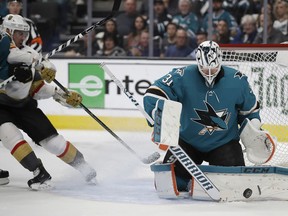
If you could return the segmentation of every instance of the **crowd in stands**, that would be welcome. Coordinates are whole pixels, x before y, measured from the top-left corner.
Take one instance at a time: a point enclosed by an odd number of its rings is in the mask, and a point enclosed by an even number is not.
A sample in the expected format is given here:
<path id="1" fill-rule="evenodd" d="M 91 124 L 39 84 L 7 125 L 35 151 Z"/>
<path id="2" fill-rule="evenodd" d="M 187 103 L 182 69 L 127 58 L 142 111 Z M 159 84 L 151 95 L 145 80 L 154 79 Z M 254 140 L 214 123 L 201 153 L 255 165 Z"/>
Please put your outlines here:
<path id="1" fill-rule="evenodd" d="M 154 22 L 153 35 L 149 34 L 149 27 L 151 20 L 149 20 L 149 0 L 122 0 L 122 6 L 123 10 L 113 19 L 107 22 L 102 31 L 92 33 L 92 56 L 133 56 L 137 57 L 142 56 L 149 56 L 149 38 L 153 36 L 153 43 L 154 47 L 152 52 L 154 57 L 182 57 L 195 58 L 195 48 L 203 41 L 208 39 L 208 31 L 212 29 L 212 40 L 220 44 L 261 44 L 265 42 L 269 44 L 277 44 L 288 41 L 288 0 L 268 0 L 267 15 L 267 38 L 263 39 L 264 9 L 262 0 L 213 0 L 212 11 L 213 9 L 212 26 L 209 26 L 208 17 L 209 0 L 154 0 Z M 65 55 L 70 56 L 85 56 L 87 48 L 87 36 L 72 49 L 66 51 Z M 85 0 L 73 2 L 81 2 L 85 4 Z"/>

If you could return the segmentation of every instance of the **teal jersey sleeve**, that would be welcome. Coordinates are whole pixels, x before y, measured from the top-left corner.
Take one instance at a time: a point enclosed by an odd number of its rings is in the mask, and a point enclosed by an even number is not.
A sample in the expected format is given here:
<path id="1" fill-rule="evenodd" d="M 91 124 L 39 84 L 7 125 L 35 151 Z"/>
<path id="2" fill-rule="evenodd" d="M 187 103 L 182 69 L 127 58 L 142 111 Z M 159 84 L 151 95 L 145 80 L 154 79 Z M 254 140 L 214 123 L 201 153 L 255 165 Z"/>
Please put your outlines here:
<path id="1" fill-rule="evenodd" d="M 3 80 L 7 79 L 9 76 L 8 70 L 9 64 L 8 66 L 7 58 L 10 52 L 10 46 L 11 40 L 9 36 L 6 33 L 2 32 L 0 34 L 0 79 Z"/>

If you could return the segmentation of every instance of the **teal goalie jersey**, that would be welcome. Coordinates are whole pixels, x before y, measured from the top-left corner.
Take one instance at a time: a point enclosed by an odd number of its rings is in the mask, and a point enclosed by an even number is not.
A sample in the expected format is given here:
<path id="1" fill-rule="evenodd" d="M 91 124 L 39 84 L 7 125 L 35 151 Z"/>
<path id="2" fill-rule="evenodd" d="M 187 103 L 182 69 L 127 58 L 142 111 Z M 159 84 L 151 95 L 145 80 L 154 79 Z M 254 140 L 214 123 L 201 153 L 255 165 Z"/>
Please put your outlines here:
<path id="1" fill-rule="evenodd" d="M 169 73 L 154 82 L 148 89 L 144 97 L 144 109 L 150 116 L 158 99 L 166 99 L 176 101 L 182 103 L 182 107 L 180 133 L 180 138 L 201 152 L 208 152 L 233 140 L 239 140 L 239 126 L 245 118 L 256 118 L 260 119 L 259 112 L 259 104 L 249 84 L 246 76 L 240 72 L 230 67 L 222 66 L 221 70 L 216 78 L 213 86 L 206 85 L 205 80 L 199 71 L 197 65 L 191 65 L 186 67 L 174 69 Z"/>

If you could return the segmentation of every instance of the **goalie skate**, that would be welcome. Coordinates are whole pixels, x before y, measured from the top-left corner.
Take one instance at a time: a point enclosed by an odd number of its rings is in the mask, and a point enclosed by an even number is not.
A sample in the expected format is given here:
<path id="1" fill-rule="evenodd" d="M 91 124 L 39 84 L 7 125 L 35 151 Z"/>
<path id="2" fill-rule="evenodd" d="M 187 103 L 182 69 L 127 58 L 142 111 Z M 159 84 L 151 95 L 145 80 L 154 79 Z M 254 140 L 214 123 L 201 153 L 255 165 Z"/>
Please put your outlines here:
<path id="1" fill-rule="evenodd" d="M 8 179 L 9 175 L 9 172 L 5 170 L 0 169 L 0 185 L 5 185 L 9 183 L 9 177 Z"/>
<path id="2" fill-rule="evenodd" d="M 33 190 L 48 190 L 52 188 L 53 187 L 51 181 L 51 177 L 49 173 L 47 172 L 43 166 L 44 165 L 40 165 L 33 173 L 34 177 L 35 178 L 31 179 L 27 182 L 29 187 Z"/>

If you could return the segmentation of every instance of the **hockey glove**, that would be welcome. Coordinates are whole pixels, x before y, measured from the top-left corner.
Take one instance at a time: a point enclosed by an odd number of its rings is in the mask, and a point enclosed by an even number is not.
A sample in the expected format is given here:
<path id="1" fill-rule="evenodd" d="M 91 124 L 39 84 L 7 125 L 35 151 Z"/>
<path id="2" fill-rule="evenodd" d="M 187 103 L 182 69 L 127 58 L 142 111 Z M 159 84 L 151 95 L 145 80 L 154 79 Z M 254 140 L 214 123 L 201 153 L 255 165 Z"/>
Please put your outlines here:
<path id="1" fill-rule="evenodd" d="M 32 71 L 30 67 L 28 65 L 24 64 L 19 64 L 17 65 L 11 65 L 9 69 L 10 73 L 11 71 L 13 75 L 14 75 L 16 80 L 23 83 L 26 83 L 32 80 Z"/>
<path id="2" fill-rule="evenodd" d="M 242 124 L 240 128 L 240 137 L 242 142 L 246 149 L 247 157 L 249 161 L 257 165 L 267 163 L 273 157 L 275 150 L 276 146 L 273 139 L 272 138 L 268 133 L 267 131 L 263 131 L 261 128 L 261 122 L 257 119 L 253 119 L 250 121 L 249 119 L 245 119 Z"/>
<path id="3" fill-rule="evenodd" d="M 54 100 L 58 102 L 64 106 L 69 107 L 76 107 L 80 105 L 82 101 L 82 96 L 78 93 L 74 91 L 69 90 L 68 89 L 69 93 L 64 92 L 63 90 L 59 89 L 56 88 L 56 90 L 54 96 L 53 95 Z"/>
<path id="4" fill-rule="evenodd" d="M 40 65 L 42 66 L 40 70 L 40 74 L 42 79 L 46 81 L 47 83 L 51 83 L 55 78 L 56 74 L 56 69 L 54 65 L 50 62 L 47 60 L 43 60 L 45 61 L 42 61 Z"/>

